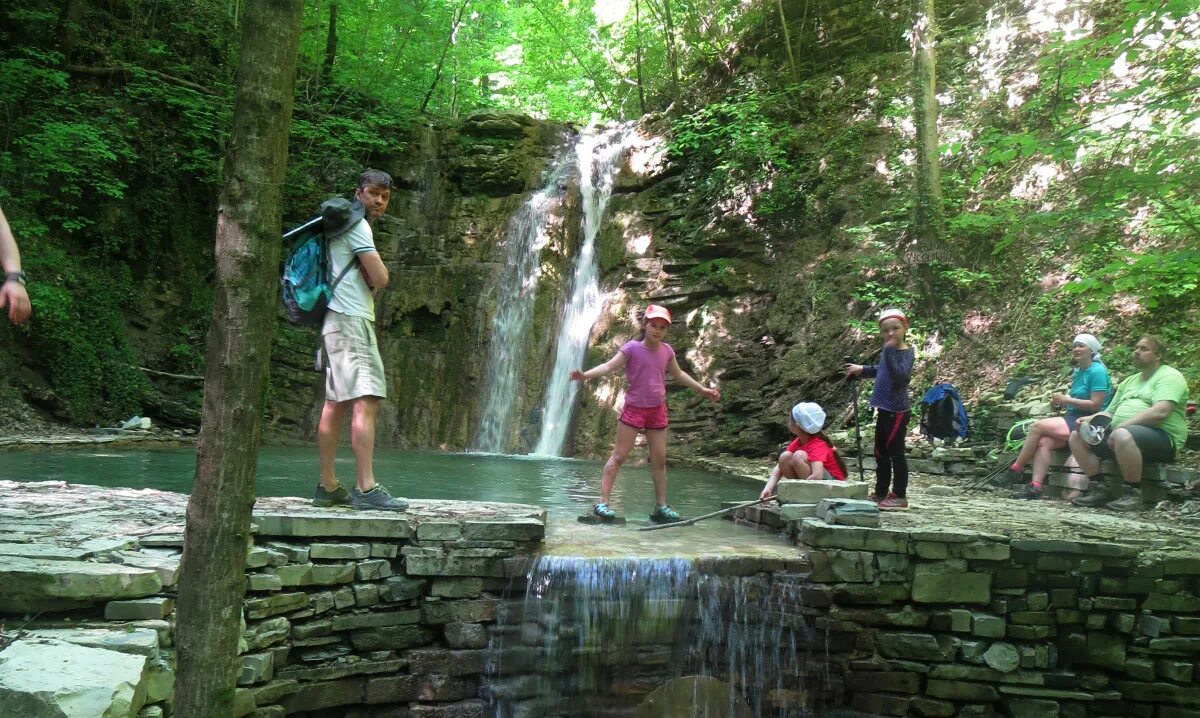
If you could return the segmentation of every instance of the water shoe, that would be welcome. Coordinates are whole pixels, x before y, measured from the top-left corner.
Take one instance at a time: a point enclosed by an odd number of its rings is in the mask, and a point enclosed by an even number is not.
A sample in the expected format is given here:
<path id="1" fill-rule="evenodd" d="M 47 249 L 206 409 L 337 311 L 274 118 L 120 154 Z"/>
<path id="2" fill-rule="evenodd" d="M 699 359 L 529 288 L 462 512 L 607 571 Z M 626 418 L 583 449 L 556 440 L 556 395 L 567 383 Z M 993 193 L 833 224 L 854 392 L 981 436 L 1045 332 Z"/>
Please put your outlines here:
<path id="1" fill-rule="evenodd" d="M 649 517 L 651 522 L 659 524 L 672 523 L 680 521 L 681 517 L 678 512 L 668 505 L 655 506 L 656 507 Z"/>

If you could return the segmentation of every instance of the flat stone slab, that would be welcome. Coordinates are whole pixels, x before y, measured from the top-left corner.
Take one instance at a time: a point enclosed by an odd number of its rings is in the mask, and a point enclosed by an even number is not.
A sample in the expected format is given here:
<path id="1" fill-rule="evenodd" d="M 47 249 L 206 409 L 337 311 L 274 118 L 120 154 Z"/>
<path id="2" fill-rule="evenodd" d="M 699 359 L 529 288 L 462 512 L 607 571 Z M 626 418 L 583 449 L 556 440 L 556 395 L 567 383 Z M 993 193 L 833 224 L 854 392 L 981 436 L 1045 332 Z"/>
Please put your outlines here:
<path id="1" fill-rule="evenodd" d="M 463 538 L 481 539 L 487 534 L 490 541 L 501 535 L 506 540 L 533 540 L 544 535 L 546 512 L 540 506 L 487 502 L 412 500 L 405 512 L 359 511 L 346 508 L 314 508 L 309 500 L 295 497 L 260 497 L 256 502 L 253 519 L 258 535 L 278 537 L 411 538 L 421 523 L 442 524 L 457 522 L 463 525 Z"/>
<path id="2" fill-rule="evenodd" d="M 36 628 L 27 631 L 28 635 L 35 638 L 49 639 L 94 648 L 100 648 L 123 653 L 153 657 L 157 656 L 160 645 L 158 631 L 146 628 L 139 629 L 67 628 Z"/>
<path id="3" fill-rule="evenodd" d="M 0 556 L 12 556 L 41 559 L 64 560 L 80 560 L 92 554 L 88 549 L 66 547 L 52 544 L 32 543 L 0 543 Z"/>
<path id="4" fill-rule="evenodd" d="M 778 483 L 777 496 L 781 504 L 798 503 L 806 504 L 816 503 L 825 498 L 856 499 L 866 499 L 869 491 L 869 484 L 865 482 L 839 481 L 834 480 L 812 481 L 783 480 Z"/>
<path id="5" fill-rule="evenodd" d="M 577 516 L 578 523 L 593 525 L 601 525 L 624 526 L 626 523 L 626 518 L 617 516 L 609 518 L 603 517 L 593 514 L 586 514 Z"/>
<path id="6" fill-rule="evenodd" d="M 104 718 L 136 715 L 146 700 L 148 677 L 147 657 L 47 639 L 20 639 L 0 652 L 0 715 L 33 718 L 68 716 L 75 718 Z"/>
<path id="7" fill-rule="evenodd" d="M 76 608 L 116 599 L 139 598 L 151 595 L 162 589 L 162 582 L 157 571 L 118 564 L 77 561 L 56 561 L 11 557 L 0 557 L 0 612 L 38 612 L 46 610 Z"/>

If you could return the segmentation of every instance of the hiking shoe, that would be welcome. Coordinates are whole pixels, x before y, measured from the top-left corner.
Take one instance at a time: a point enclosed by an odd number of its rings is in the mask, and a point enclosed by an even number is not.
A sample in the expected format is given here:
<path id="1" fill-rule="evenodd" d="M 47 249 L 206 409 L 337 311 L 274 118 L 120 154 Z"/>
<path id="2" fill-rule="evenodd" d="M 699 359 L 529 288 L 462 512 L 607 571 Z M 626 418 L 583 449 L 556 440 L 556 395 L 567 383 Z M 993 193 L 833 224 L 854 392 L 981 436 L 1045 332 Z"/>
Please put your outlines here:
<path id="1" fill-rule="evenodd" d="M 881 511 L 892 510 L 906 510 L 910 507 L 905 497 L 899 497 L 894 493 L 889 493 L 887 497 L 878 503 L 878 507 Z"/>
<path id="2" fill-rule="evenodd" d="M 1126 490 L 1124 482 L 1120 477 L 1105 477 L 1102 481 L 1092 481 L 1086 494 L 1072 501 L 1073 505 L 1091 508 L 1103 507 L 1118 499 L 1124 497 Z"/>
<path id="3" fill-rule="evenodd" d="M 1008 485 L 1016 484 L 1018 483 L 1029 484 L 1030 480 L 1024 470 L 1017 471 L 1009 467 L 1003 475 Z"/>
<path id="4" fill-rule="evenodd" d="M 318 507 L 342 506 L 351 504 L 351 497 L 348 491 L 339 483 L 335 489 L 331 491 L 327 489 L 318 482 L 312 504 Z"/>
<path id="5" fill-rule="evenodd" d="M 601 502 L 594 505 L 593 510 L 594 515 L 604 519 L 611 519 L 616 518 L 617 514 L 607 503 Z"/>
<path id="6" fill-rule="evenodd" d="M 1113 501 L 1107 505 L 1108 509 L 1121 512 L 1138 511 L 1142 509 L 1142 501 L 1140 489 L 1134 488 L 1128 495 L 1123 498 Z"/>
<path id="7" fill-rule="evenodd" d="M 398 498 L 392 498 L 388 492 L 382 485 L 376 484 L 376 486 L 366 492 L 362 492 L 356 488 L 350 492 L 350 507 L 357 510 L 374 510 L 403 511 L 408 508 L 408 501 Z"/>
<path id="8" fill-rule="evenodd" d="M 650 521 L 661 524 L 677 522 L 681 520 L 680 514 L 668 505 L 657 506 L 649 517 Z"/>
<path id="9" fill-rule="evenodd" d="M 1016 499 L 1031 500 L 1038 500 L 1042 498 L 1043 490 L 1041 486 L 1036 486 L 1032 484 L 1026 484 L 1012 493 L 1012 497 Z"/>

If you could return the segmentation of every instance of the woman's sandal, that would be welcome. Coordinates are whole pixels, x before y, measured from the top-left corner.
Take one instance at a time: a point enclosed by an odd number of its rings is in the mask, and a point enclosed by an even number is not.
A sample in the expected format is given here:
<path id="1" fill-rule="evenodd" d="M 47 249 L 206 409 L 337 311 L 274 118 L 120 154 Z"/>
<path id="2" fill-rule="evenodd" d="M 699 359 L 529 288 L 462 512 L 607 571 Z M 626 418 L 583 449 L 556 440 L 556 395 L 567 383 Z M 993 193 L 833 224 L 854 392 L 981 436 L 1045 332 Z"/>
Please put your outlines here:
<path id="1" fill-rule="evenodd" d="M 617 514 L 607 503 L 601 502 L 594 505 L 593 509 L 593 513 L 597 516 L 604 519 L 611 519 L 616 518 Z"/>

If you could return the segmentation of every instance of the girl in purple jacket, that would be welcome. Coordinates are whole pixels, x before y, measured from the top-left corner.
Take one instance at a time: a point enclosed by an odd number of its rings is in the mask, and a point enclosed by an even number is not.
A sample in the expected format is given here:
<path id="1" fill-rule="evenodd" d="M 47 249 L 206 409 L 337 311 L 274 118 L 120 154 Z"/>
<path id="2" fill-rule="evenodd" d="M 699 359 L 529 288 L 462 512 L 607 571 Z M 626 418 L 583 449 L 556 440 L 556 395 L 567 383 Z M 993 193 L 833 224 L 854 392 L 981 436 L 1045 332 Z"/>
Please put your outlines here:
<path id="1" fill-rule="evenodd" d="M 906 496 L 909 474 L 905 451 L 905 437 L 911 412 L 908 390 L 915 357 L 915 351 L 904 342 L 909 320 L 900 309 L 890 308 L 880 312 L 879 321 L 881 335 L 885 342 L 877 365 L 846 364 L 847 376 L 872 378 L 876 379 L 869 405 L 877 411 L 874 451 L 877 477 L 873 498 L 882 510 L 900 510 L 909 508 Z"/>

